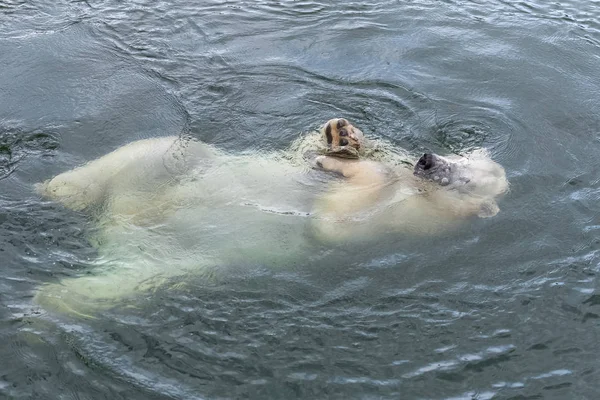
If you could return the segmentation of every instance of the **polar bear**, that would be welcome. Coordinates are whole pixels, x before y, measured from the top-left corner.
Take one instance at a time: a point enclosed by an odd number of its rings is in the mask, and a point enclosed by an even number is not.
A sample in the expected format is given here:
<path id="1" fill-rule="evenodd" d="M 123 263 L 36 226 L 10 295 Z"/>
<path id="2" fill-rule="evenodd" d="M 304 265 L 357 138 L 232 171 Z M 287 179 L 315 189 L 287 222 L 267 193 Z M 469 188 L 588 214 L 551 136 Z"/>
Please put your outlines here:
<path id="1" fill-rule="evenodd" d="M 71 209 L 88 213 L 96 223 L 91 240 L 98 248 L 97 270 L 91 275 L 67 279 L 42 287 L 36 297 L 37 302 L 52 308 L 88 316 L 98 307 L 114 305 L 121 299 L 166 283 L 178 284 L 191 274 L 217 274 L 220 266 L 242 262 L 278 265 L 296 259 L 306 259 L 319 246 L 335 247 L 336 243 L 373 238 L 388 233 L 427 234 L 439 233 L 470 216 L 492 216 L 499 211 L 495 200 L 509 188 L 503 168 L 492 160 L 485 150 L 477 150 L 463 157 L 445 157 L 426 153 L 416 162 L 406 153 L 381 140 L 365 137 L 361 131 L 343 118 L 335 118 L 325 123 L 318 132 L 301 137 L 286 151 L 263 154 L 252 153 L 230 154 L 191 138 L 169 137 L 140 140 L 129 144 L 83 166 L 63 173 L 37 186 L 39 194 Z"/>

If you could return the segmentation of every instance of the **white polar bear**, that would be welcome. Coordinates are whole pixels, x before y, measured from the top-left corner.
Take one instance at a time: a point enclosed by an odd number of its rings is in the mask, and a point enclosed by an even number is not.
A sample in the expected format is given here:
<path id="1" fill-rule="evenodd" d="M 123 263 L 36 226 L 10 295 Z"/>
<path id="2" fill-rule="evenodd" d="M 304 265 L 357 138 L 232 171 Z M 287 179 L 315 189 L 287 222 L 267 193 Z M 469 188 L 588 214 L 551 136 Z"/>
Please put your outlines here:
<path id="1" fill-rule="evenodd" d="M 83 166 L 66 172 L 37 186 L 39 193 L 72 209 L 86 212 L 93 216 L 97 227 L 91 239 L 98 247 L 98 270 L 87 276 L 67 279 L 42 287 L 35 299 L 40 303 L 56 309 L 88 315 L 101 305 L 111 306 L 120 299 L 159 285 L 184 281 L 189 274 L 218 273 L 218 266 L 243 262 L 276 265 L 292 260 L 308 258 L 318 245 L 335 246 L 335 242 L 378 237 L 381 233 L 400 232 L 425 234 L 443 231 L 471 215 L 490 216 L 499 210 L 494 200 L 508 189 L 503 168 L 491 160 L 485 151 L 475 151 L 467 157 L 452 159 L 426 154 L 410 169 L 406 167 L 408 156 L 381 141 L 364 139 L 361 131 L 342 118 L 327 121 L 318 134 L 307 135 L 294 143 L 288 151 L 268 154 L 228 154 L 211 146 L 189 138 L 165 137 L 133 142 Z M 303 155 L 322 152 L 309 163 Z"/>

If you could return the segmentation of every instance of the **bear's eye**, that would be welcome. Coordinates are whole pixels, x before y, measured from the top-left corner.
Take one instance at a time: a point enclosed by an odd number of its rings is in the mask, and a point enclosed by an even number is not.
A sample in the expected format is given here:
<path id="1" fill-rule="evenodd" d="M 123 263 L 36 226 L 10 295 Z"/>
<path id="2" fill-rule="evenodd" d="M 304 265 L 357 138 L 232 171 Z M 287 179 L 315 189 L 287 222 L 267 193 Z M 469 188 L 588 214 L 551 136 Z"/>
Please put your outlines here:
<path id="1" fill-rule="evenodd" d="M 339 144 L 340 146 L 344 146 L 348 145 L 348 140 L 343 138 L 341 140 L 340 138 Z"/>
<path id="2" fill-rule="evenodd" d="M 343 129 L 339 131 L 339 135 L 342 136 L 347 136 L 348 134 L 346 130 Z"/>

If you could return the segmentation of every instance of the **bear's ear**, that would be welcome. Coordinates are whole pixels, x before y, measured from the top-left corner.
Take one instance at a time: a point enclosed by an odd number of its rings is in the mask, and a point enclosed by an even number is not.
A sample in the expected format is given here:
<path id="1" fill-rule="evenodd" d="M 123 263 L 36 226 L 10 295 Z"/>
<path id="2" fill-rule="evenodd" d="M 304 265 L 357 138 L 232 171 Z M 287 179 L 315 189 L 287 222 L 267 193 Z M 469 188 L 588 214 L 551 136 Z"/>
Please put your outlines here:
<path id="1" fill-rule="evenodd" d="M 481 218 L 487 218 L 495 216 L 500 210 L 495 200 L 490 199 L 483 201 L 481 204 L 477 215 Z"/>

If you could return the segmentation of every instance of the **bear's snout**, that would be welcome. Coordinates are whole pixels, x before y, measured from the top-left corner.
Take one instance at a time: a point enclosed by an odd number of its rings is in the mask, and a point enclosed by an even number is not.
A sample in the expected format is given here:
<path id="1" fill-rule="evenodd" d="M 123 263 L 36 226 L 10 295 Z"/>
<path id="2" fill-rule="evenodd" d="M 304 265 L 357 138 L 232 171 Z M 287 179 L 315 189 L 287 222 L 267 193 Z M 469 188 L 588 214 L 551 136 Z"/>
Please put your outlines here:
<path id="1" fill-rule="evenodd" d="M 434 158 L 433 154 L 429 153 L 426 153 L 419 159 L 417 164 L 424 170 L 428 170 L 429 169 L 433 166 L 434 162 Z"/>

